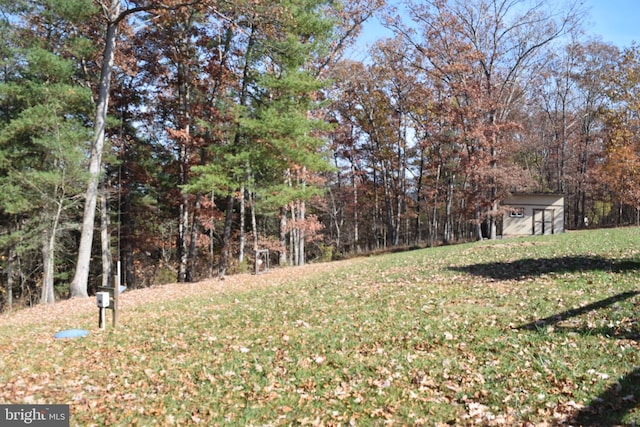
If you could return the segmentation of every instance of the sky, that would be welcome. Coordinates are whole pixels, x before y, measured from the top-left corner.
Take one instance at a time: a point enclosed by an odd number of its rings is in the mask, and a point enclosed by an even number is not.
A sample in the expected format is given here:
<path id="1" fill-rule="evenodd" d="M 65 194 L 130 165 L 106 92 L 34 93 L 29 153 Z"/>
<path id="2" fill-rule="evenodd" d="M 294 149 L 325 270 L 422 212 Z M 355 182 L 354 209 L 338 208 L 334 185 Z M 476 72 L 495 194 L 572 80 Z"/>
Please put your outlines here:
<path id="1" fill-rule="evenodd" d="M 631 46 L 632 41 L 640 42 L 640 0 L 585 0 L 585 7 L 590 10 L 585 27 L 587 34 L 595 36 L 600 36 L 604 42 L 609 42 L 621 48 L 627 47 Z"/>
<path id="2" fill-rule="evenodd" d="M 612 43 L 620 48 L 630 47 L 633 41 L 640 43 L 640 0 L 583 0 L 584 7 L 588 14 L 585 18 L 584 23 L 585 35 L 591 38 L 597 38 L 604 42 Z M 368 47 L 378 39 L 388 37 L 392 34 L 380 25 L 376 18 L 372 18 L 365 26 L 358 42 L 349 53 L 350 58 L 356 60 L 364 60 L 367 56 Z M 391 2 L 398 0 L 387 0 Z"/>

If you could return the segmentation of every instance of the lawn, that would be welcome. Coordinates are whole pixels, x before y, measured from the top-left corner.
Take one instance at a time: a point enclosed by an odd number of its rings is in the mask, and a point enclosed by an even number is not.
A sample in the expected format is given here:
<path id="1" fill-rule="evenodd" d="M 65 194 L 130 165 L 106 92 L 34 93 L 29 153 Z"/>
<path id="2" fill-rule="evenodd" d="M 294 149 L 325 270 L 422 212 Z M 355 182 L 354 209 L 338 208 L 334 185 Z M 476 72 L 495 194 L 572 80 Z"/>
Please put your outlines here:
<path id="1" fill-rule="evenodd" d="M 350 425 L 611 425 L 640 423 L 640 326 L 637 321 L 640 298 L 640 227 L 565 233 L 555 236 L 478 242 L 280 270 L 257 276 L 241 275 L 222 281 L 170 285 L 123 293 L 119 327 L 98 330 L 95 300 L 65 301 L 0 317 L 0 403 L 69 403 L 73 425 Z M 70 327 L 91 330 L 89 337 L 69 340 L 53 340 L 54 332 Z"/>

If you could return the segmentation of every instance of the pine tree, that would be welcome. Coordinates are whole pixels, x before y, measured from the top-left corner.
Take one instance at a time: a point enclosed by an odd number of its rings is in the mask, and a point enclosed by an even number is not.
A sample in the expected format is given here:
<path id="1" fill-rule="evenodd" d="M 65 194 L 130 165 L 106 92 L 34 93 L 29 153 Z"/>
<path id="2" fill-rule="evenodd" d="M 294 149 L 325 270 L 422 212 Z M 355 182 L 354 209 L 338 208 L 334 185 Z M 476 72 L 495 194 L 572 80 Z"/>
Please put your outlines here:
<path id="1" fill-rule="evenodd" d="M 230 236 L 234 194 L 246 185 L 260 200 L 261 204 L 270 208 L 286 206 L 294 226 L 290 231 L 296 234 L 295 245 L 297 251 L 296 264 L 304 264 L 304 231 L 306 224 L 304 200 L 318 191 L 307 182 L 310 174 L 327 168 L 328 164 L 320 149 L 323 142 L 317 134 L 325 125 L 312 114 L 320 107 L 315 97 L 324 84 L 314 71 L 311 65 L 326 52 L 332 36 L 332 21 L 326 18 L 322 11 L 328 4 L 322 1 L 293 0 L 269 7 L 279 9 L 273 13 L 257 16 L 249 29 L 250 33 L 244 58 L 245 64 L 236 112 L 236 125 L 230 134 L 229 143 L 212 146 L 212 158 L 221 160 L 198 168 L 199 177 L 191 182 L 190 189 L 221 189 L 228 201 L 224 236 Z M 225 275 L 229 242 L 225 240 L 218 274 Z"/>
<path id="2" fill-rule="evenodd" d="M 0 210 L 4 216 L 20 223 L 19 231 L 10 232 L 0 243 L 20 255 L 31 254 L 36 247 L 40 247 L 42 259 L 42 285 L 40 301 L 44 303 L 53 303 L 55 298 L 54 287 L 56 272 L 56 249 L 62 235 L 74 228 L 75 211 L 80 185 L 84 177 L 82 172 L 88 135 L 85 124 L 91 109 L 91 95 L 88 90 L 73 84 L 73 67 L 72 62 L 39 47 L 31 47 L 14 51 L 18 63 L 23 64 L 11 79 L 0 84 L 0 97 L 5 111 L 12 111 L 0 127 L 0 173 L 2 177 L 0 195 Z"/>

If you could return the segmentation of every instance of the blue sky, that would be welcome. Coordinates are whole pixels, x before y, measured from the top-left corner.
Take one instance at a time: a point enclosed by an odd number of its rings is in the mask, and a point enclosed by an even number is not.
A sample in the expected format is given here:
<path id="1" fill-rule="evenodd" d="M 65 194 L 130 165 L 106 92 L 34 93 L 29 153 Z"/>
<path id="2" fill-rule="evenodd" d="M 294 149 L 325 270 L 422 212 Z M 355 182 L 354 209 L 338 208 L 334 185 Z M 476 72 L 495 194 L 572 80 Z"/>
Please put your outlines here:
<path id="1" fill-rule="evenodd" d="M 633 41 L 640 42 L 640 0 L 583 0 L 585 8 L 588 14 L 585 18 L 584 23 L 585 35 L 590 38 L 597 38 L 605 42 L 611 43 L 621 48 L 630 47 Z M 374 43 L 377 39 L 390 36 L 390 32 L 381 26 L 375 17 L 370 22 L 366 24 L 358 43 L 350 51 L 348 55 L 355 60 L 364 60 L 367 56 L 367 47 Z M 387 0 L 391 3 L 399 0 Z"/>
<path id="2" fill-rule="evenodd" d="M 585 5 L 589 10 L 590 14 L 585 26 L 587 34 L 601 37 L 603 42 L 609 42 L 614 44 L 621 48 L 631 46 L 632 41 L 640 42 L 640 0 L 586 0 Z"/>

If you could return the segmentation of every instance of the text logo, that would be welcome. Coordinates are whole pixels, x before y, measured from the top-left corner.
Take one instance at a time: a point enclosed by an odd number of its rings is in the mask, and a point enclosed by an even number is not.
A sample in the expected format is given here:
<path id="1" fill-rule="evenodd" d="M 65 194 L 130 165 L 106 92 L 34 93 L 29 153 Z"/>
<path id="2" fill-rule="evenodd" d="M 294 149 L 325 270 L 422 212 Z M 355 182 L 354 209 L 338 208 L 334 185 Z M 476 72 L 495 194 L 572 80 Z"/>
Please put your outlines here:
<path id="1" fill-rule="evenodd" d="M 24 426 L 41 427 L 69 427 L 70 423 L 69 419 L 70 415 L 69 405 L 47 405 L 43 404 L 25 405 L 20 404 L 10 405 L 0 405 L 0 425 L 4 427 Z"/>

